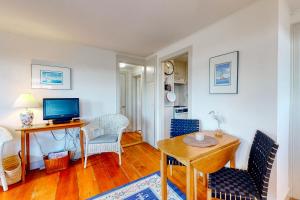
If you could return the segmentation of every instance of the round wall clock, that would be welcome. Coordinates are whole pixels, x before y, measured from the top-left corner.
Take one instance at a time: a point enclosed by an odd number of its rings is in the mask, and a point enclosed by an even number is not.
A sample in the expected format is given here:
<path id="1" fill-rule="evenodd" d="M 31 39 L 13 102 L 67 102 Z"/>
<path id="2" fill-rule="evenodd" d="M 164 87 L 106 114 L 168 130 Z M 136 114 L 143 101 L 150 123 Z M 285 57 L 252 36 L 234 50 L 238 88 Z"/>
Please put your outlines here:
<path id="1" fill-rule="evenodd" d="M 174 66 L 172 62 L 170 61 L 166 61 L 164 67 L 164 71 L 165 75 L 172 75 L 174 72 Z"/>

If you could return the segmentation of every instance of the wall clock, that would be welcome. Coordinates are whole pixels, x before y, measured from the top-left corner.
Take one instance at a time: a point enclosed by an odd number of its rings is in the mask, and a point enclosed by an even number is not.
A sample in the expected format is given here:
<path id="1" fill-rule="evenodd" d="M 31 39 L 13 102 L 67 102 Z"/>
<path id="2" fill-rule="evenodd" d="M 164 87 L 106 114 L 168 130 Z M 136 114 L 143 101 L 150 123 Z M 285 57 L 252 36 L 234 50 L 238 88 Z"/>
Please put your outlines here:
<path id="1" fill-rule="evenodd" d="M 174 72 L 174 66 L 172 62 L 170 61 L 166 61 L 164 67 L 164 71 L 165 75 L 172 75 Z"/>

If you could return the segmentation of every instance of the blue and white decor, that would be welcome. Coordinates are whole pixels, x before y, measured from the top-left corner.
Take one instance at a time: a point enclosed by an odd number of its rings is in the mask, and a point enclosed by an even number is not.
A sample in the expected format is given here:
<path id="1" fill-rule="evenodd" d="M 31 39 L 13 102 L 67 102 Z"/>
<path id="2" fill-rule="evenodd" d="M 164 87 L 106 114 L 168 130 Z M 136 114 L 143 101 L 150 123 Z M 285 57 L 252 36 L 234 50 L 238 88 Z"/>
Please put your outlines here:
<path id="1" fill-rule="evenodd" d="M 137 180 L 104 193 L 100 194 L 89 199 L 90 200 L 146 200 L 160 200 L 161 198 L 161 181 L 160 174 L 161 173 L 157 172 L 155 173 Z M 168 182 L 168 200 L 184 200 L 186 199 L 185 194 L 184 194 L 173 184 L 169 181 Z"/>
<path id="2" fill-rule="evenodd" d="M 237 94 L 238 92 L 238 57 L 239 53 L 240 52 L 237 51 L 210 58 L 209 63 L 209 70 L 210 72 L 209 77 L 210 81 L 209 86 L 210 84 L 209 92 L 212 94 Z"/>
<path id="3" fill-rule="evenodd" d="M 41 79 L 40 77 L 40 82 L 41 84 L 50 85 L 62 85 L 64 81 L 63 78 L 63 72 L 59 71 L 53 71 L 41 70 L 40 73 L 41 73 L 40 75 Z"/>
<path id="4" fill-rule="evenodd" d="M 71 69 L 67 67 L 63 67 L 51 66 L 34 64 L 32 66 L 32 88 L 47 89 L 67 90 L 71 89 Z"/>

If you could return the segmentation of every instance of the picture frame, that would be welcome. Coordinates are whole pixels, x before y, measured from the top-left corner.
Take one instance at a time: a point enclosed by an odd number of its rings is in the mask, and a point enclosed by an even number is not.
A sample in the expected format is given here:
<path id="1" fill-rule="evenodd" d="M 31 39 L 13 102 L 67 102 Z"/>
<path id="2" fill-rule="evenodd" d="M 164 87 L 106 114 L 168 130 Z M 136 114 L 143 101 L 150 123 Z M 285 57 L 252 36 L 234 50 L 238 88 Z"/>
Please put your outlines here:
<path id="1" fill-rule="evenodd" d="M 71 68 L 66 67 L 52 66 L 46 65 L 32 64 L 31 67 L 31 79 L 32 89 L 42 89 L 61 90 L 71 90 Z"/>
<path id="2" fill-rule="evenodd" d="M 239 55 L 239 51 L 236 51 L 232 52 L 216 56 L 209 59 L 209 93 L 212 94 L 238 94 L 238 77 Z"/>

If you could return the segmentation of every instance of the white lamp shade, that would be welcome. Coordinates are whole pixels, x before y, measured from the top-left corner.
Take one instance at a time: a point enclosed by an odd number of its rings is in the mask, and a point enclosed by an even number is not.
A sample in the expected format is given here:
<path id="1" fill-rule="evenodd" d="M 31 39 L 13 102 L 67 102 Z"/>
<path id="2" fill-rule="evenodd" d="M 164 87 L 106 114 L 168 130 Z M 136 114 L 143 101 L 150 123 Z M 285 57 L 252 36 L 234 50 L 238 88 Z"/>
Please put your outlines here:
<path id="1" fill-rule="evenodd" d="M 17 99 L 14 104 L 14 107 L 17 108 L 35 108 L 39 107 L 39 104 L 38 103 L 32 95 L 33 94 L 26 93 L 25 94 L 21 94 Z"/>

